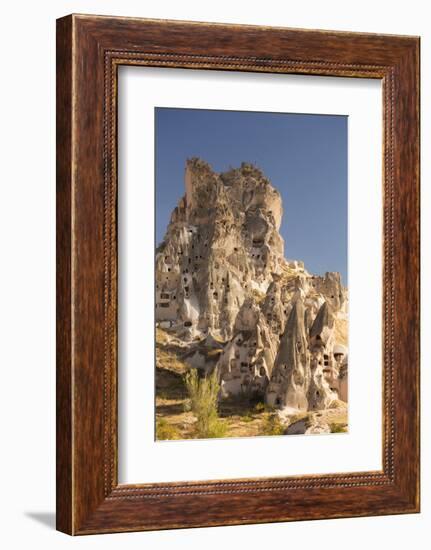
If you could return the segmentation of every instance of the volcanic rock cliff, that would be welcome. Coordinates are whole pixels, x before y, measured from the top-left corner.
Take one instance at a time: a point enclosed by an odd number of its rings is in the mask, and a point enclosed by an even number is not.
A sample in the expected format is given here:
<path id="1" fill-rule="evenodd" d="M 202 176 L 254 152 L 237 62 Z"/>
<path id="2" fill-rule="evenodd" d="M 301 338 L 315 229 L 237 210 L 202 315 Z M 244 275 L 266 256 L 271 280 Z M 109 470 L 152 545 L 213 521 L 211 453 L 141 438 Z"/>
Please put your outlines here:
<path id="1" fill-rule="evenodd" d="M 218 370 L 222 397 L 243 394 L 259 396 L 272 407 L 296 410 L 319 410 L 328 408 L 333 400 L 347 401 L 347 290 L 342 287 L 339 273 L 326 273 L 323 277 L 310 274 L 301 261 L 289 261 L 284 256 L 284 242 L 279 232 L 283 211 L 280 193 L 256 166 L 247 163 L 223 173 L 215 173 L 207 163 L 197 157 L 187 161 L 185 172 L 185 193 L 172 213 L 165 237 L 156 252 L 156 322 L 183 348 L 188 363 L 206 373 Z"/>

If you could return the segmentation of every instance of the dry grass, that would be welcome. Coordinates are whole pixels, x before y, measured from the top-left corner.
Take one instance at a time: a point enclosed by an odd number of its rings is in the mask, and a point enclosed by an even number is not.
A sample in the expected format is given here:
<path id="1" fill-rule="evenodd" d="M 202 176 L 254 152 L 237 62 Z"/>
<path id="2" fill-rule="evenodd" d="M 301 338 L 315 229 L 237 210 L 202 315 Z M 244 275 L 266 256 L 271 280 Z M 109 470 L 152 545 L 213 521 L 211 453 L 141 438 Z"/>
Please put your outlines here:
<path id="1" fill-rule="evenodd" d="M 167 344 L 169 341 L 169 337 L 168 333 L 164 330 L 160 328 L 156 327 L 156 345 L 158 344 L 163 345 Z"/>
<path id="2" fill-rule="evenodd" d="M 189 369 L 182 357 L 183 350 L 171 343 L 168 334 L 161 329 L 157 328 L 156 331 L 156 363 L 157 367 L 170 370 L 179 374 L 185 374 Z"/>
<path id="3" fill-rule="evenodd" d="M 191 416 L 184 413 L 184 404 L 187 397 L 187 391 L 184 382 L 184 375 L 188 370 L 186 363 L 182 360 L 177 348 L 170 344 L 170 340 L 166 332 L 157 327 L 156 332 L 156 374 L 155 378 L 156 386 L 156 440 L 190 439 L 193 430 L 192 427 L 195 420 Z"/>
<path id="4" fill-rule="evenodd" d="M 187 365 L 175 352 L 156 346 L 156 363 L 157 367 L 170 370 L 179 374 L 183 375 L 190 369 Z"/>
<path id="5" fill-rule="evenodd" d="M 288 424 L 290 425 L 301 420 L 307 419 L 308 418 L 310 413 L 307 411 L 303 411 L 305 412 L 299 412 L 295 414 L 289 415 L 288 420 Z"/>
<path id="6" fill-rule="evenodd" d="M 343 408 L 333 409 L 329 409 L 322 411 L 318 411 L 312 414 L 317 417 L 321 421 L 329 425 L 332 433 L 343 432 L 347 432 L 348 428 L 348 417 L 347 408 Z"/>
<path id="7" fill-rule="evenodd" d="M 298 414 L 290 417 L 290 421 L 285 423 L 280 421 L 275 413 L 265 410 L 258 412 L 245 412 L 242 414 L 233 414 L 230 416 L 225 416 L 218 418 L 224 427 L 225 431 L 222 437 L 228 438 L 233 437 L 246 437 L 275 436 L 282 435 L 289 425 L 299 420 L 307 418 L 310 413 Z M 180 411 L 185 401 L 172 401 L 158 400 L 158 410 L 165 419 L 167 423 L 173 426 L 176 431 L 175 436 L 181 439 L 193 439 L 197 437 L 196 422 L 196 418 L 192 412 Z M 348 430 L 347 417 L 345 413 L 331 416 L 327 416 L 326 411 L 322 411 L 321 421 L 329 423 L 332 433 L 342 433 Z"/>
<path id="8" fill-rule="evenodd" d="M 337 399 L 334 399 L 330 404 L 328 408 L 331 409 L 346 409 L 347 407 L 347 403 L 341 400 Z"/>
<path id="9" fill-rule="evenodd" d="M 168 422 L 165 418 L 162 417 L 156 420 L 156 440 L 175 440 L 180 438 L 178 429 L 172 424 Z"/>
<path id="10" fill-rule="evenodd" d="M 184 412 L 184 400 L 169 400 L 157 397 L 156 400 L 156 439 L 193 439 L 195 436 L 195 426 L 196 420 L 192 412 Z M 159 432 L 158 427 L 162 421 L 162 431 Z M 172 435 L 175 437 L 166 437 L 166 435 Z M 171 432 L 168 431 L 168 427 L 172 428 Z"/>
<path id="11" fill-rule="evenodd" d="M 339 423 L 332 423 L 328 425 L 330 426 L 331 433 L 346 433 L 348 430 L 347 424 Z"/>
<path id="12" fill-rule="evenodd" d="M 227 400 L 223 400 L 218 407 L 220 434 L 216 437 L 252 437 L 266 435 L 275 435 L 268 419 L 275 414 L 267 410 L 262 402 L 259 406 L 246 400 Z M 194 439 L 199 437 L 199 431 L 197 427 L 197 418 L 193 412 L 187 410 L 187 397 L 172 399 L 176 391 L 170 390 L 166 393 L 158 392 L 156 400 L 156 412 L 157 420 L 163 419 L 162 430 L 163 439 L 170 439 L 166 426 L 172 426 L 172 439 Z M 162 439 L 157 432 L 157 439 Z"/>

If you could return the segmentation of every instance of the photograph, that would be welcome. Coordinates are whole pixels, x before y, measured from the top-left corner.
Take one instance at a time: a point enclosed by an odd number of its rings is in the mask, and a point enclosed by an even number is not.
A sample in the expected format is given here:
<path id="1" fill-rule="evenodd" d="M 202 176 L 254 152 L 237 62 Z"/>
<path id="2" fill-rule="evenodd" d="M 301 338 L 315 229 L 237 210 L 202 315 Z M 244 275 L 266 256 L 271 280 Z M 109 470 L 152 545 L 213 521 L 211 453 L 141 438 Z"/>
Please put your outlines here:
<path id="1" fill-rule="evenodd" d="M 348 116 L 313 113 L 286 113 L 155 107 L 155 435 L 156 441 L 310 434 L 340 434 L 348 432 L 348 142 Z"/>
<path id="2" fill-rule="evenodd" d="M 303 550 L 333 550 L 338 544 L 353 549 L 423 550 L 430 546 L 431 502 L 431 401 L 427 395 L 431 382 L 431 283 L 431 169 L 427 159 L 431 146 L 431 29 L 428 2 L 390 0 L 278 2 L 138 0 L 57 0 L 53 2 L 6 2 L 2 5 L 3 81 L 0 91 L 2 142 L 0 317 L 2 384 L 0 546 L 6 550 L 176 550 L 263 550 L 282 545 Z"/>

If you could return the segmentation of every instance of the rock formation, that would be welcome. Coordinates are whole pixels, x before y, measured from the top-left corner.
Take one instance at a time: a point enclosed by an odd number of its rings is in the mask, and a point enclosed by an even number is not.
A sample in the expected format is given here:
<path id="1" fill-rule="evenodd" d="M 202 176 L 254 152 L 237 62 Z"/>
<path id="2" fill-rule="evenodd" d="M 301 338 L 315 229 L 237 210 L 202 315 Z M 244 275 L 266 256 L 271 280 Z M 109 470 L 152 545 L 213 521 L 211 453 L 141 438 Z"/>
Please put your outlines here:
<path id="1" fill-rule="evenodd" d="M 290 410 L 311 411 L 326 409 L 335 399 L 347 401 L 347 290 L 342 287 L 339 273 L 326 273 L 324 277 L 310 274 L 301 262 L 284 258 L 284 242 L 279 232 L 283 212 L 280 194 L 260 170 L 252 164 L 242 163 L 240 167 L 217 175 L 202 159 L 193 158 L 187 161 L 185 173 L 185 193 L 172 213 L 165 237 L 156 252 L 156 322 L 184 347 L 187 363 L 207 373 L 217 369 L 221 385 L 221 397 L 241 395 L 253 396 L 266 402 L 271 407 Z"/>

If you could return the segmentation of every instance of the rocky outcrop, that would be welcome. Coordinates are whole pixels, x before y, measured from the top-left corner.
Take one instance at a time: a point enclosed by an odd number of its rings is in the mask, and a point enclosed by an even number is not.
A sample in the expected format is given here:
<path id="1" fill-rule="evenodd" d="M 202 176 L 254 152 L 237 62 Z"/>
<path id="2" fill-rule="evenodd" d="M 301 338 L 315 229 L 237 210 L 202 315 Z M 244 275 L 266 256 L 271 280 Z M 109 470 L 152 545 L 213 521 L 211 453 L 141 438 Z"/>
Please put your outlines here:
<path id="1" fill-rule="evenodd" d="M 279 231 L 283 212 L 281 197 L 278 191 L 258 168 L 248 163 L 224 173 L 216 174 L 206 162 L 193 158 L 187 162 L 185 173 L 185 193 L 174 210 L 164 238 L 156 252 L 156 322 L 185 347 L 188 364 L 207 373 L 217 369 L 221 385 L 221 396 L 249 395 L 264 400 L 270 406 L 283 409 L 314 411 L 327 408 L 334 399 L 347 400 L 347 324 L 348 296 L 338 273 L 327 273 L 323 276 L 309 274 L 301 261 L 284 258 L 284 243 Z"/>
<path id="2" fill-rule="evenodd" d="M 311 377 L 310 362 L 307 338 L 304 321 L 304 309 L 302 301 L 297 299 L 294 303 L 285 326 L 285 330 L 280 339 L 279 348 L 267 393 L 267 401 L 270 406 L 285 407 L 301 410 L 308 409 L 308 400 L 307 396 Z"/>
<path id="3" fill-rule="evenodd" d="M 226 343 L 224 351 L 217 364 L 221 381 L 222 396 L 241 394 L 246 394 L 264 397 L 277 350 L 274 340 L 265 318 L 259 307 L 249 297 L 243 304 L 237 316 L 234 326 L 234 337 Z"/>

